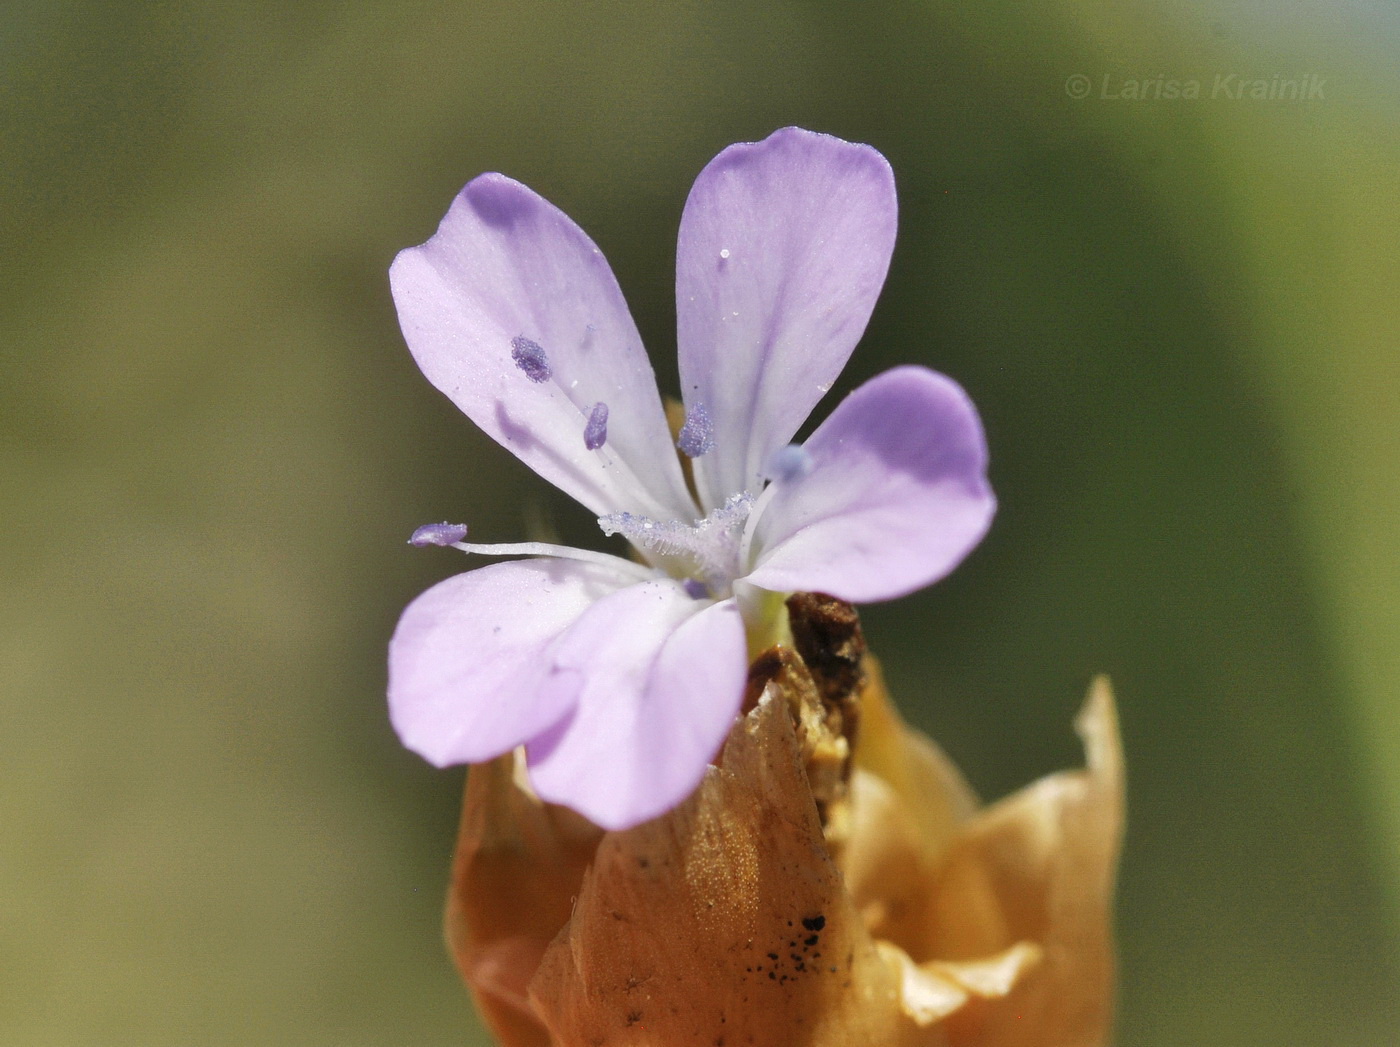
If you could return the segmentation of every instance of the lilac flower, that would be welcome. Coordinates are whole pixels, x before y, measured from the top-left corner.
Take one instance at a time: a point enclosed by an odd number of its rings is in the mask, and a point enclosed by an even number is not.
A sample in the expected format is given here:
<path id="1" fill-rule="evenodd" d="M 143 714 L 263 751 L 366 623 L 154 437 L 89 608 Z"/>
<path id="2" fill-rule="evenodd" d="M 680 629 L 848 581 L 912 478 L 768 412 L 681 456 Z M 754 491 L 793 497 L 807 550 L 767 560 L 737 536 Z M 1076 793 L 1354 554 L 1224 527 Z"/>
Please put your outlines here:
<path id="1" fill-rule="evenodd" d="M 818 590 L 855 603 L 897 598 L 943 577 L 981 540 L 994 511 L 981 424 L 964 392 L 948 378 L 912 365 L 886 371 L 851 393 L 800 448 L 791 439 L 841 371 L 865 327 L 888 269 L 897 224 L 893 178 L 885 158 L 869 147 L 792 128 L 723 150 L 699 175 L 683 211 L 677 257 L 678 345 L 685 423 L 673 444 L 650 365 L 613 274 L 596 245 L 564 214 L 524 186 L 497 173 L 478 176 L 457 197 L 432 240 L 399 254 L 389 274 L 404 336 L 423 373 L 483 430 L 597 515 L 604 534 L 625 536 L 639 560 L 538 543 L 454 546 L 472 554 L 526 556 L 459 574 L 426 591 L 406 609 L 390 645 L 389 699 L 392 722 L 405 744 L 438 766 L 485 760 L 524 744 L 531 783 L 541 798 L 568 805 L 606 828 L 628 827 L 665 812 L 692 792 L 723 741 L 741 702 L 750 652 L 784 639 L 784 593 Z M 692 460 L 694 492 L 682 473 L 676 446 Z"/>

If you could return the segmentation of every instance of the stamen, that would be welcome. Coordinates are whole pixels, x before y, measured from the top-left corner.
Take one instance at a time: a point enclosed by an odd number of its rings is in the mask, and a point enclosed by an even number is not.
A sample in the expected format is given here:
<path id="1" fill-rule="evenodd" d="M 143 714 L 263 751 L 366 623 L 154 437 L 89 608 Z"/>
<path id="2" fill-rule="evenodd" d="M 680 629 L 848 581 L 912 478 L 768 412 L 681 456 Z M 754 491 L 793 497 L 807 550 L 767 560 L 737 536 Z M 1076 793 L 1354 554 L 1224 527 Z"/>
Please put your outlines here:
<path id="1" fill-rule="evenodd" d="M 585 447 L 591 451 L 602 447 L 607 438 L 607 426 L 609 411 L 606 403 L 598 402 L 591 410 L 584 432 L 584 439 Z"/>
<path id="2" fill-rule="evenodd" d="M 776 482 L 789 483 L 802 478 L 809 474 L 813 467 L 812 456 L 802 446 L 794 443 L 784 446 L 774 453 L 770 460 L 766 474 L 767 478 Z"/>
<path id="3" fill-rule="evenodd" d="M 682 581 L 682 586 L 686 593 L 693 599 L 706 599 L 710 598 L 712 594 L 709 587 L 705 583 L 693 578 L 687 578 Z"/>
<path id="4" fill-rule="evenodd" d="M 649 580 L 656 577 L 656 571 L 642 564 L 607 553 L 566 546 L 538 542 L 483 544 L 455 542 L 452 547 L 468 553 L 490 556 L 534 556 L 560 558 L 603 565 L 613 570 L 630 574 L 638 580 Z"/>
<path id="5" fill-rule="evenodd" d="M 532 382 L 542 383 L 552 378 L 552 373 L 545 350 L 537 343 L 523 336 L 513 337 L 511 355 L 516 365 Z"/>
<path id="6" fill-rule="evenodd" d="M 698 403 L 689 412 L 677 440 L 677 447 L 690 458 L 698 458 L 715 449 L 715 443 L 713 432 L 713 423 L 707 409 L 703 403 Z"/>
<path id="7" fill-rule="evenodd" d="M 467 536 L 468 528 L 466 524 L 453 524 L 445 522 L 424 525 L 417 528 L 408 540 L 408 544 L 417 547 L 439 546 L 444 547 L 460 542 Z"/>

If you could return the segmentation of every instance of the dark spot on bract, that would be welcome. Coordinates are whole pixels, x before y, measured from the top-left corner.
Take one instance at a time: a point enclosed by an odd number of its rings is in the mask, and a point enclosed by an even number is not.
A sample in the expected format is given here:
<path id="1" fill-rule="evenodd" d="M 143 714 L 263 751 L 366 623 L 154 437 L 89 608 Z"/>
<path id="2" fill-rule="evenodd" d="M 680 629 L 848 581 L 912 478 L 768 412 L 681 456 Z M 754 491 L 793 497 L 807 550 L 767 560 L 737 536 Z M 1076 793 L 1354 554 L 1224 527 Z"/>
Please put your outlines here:
<path id="1" fill-rule="evenodd" d="M 824 928 L 826 921 L 824 915 L 820 914 L 815 916 L 802 919 L 803 926 L 809 931 L 818 932 Z"/>

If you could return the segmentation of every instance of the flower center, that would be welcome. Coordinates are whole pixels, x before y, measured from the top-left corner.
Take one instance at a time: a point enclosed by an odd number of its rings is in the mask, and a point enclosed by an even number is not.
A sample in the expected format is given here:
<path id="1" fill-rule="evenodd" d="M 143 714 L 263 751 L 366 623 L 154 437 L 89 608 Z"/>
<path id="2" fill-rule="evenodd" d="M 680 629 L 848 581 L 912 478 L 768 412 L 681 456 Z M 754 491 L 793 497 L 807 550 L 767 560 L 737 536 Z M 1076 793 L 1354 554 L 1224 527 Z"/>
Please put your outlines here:
<path id="1" fill-rule="evenodd" d="M 702 519 L 689 523 L 678 520 L 657 520 L 638 514 L 623 512 L 600 517 L 598 523 L 606 535 L 621 534 L 645 555 L 649 561 L 676 577 L 687 581 L 693 595 L 728 598 L 733 581 L 742 574 L 741 547 L 744 528 L 754 504 L 754 497 L 746 491 L 730 497 L 723 506 L 714 510 Z"/>

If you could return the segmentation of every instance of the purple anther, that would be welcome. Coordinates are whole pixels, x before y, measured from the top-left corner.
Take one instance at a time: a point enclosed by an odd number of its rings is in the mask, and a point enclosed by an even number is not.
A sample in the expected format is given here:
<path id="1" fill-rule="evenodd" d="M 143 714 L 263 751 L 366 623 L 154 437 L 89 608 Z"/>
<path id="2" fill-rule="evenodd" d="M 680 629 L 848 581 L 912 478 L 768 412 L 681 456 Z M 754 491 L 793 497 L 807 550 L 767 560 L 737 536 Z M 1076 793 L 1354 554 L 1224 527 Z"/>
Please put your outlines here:
<path id="1" fill-rule="evenodd" d="M 811 472 L 813 463 L 810 453 L 799 444 L 788 444 L 776 451 L 770 460 L 766 475 L 772 481 L 787 483 L 803 478 Z"/>
<path id="2" fill-rule="evenodd" d="M 532 382 L 542 383 L 552 378 L 552 373 L 545 350 L 537 343 L 523 336 L 513 337 L 511 355 L 516 365 Z"/>
<path id="3" fill-rule="evenodd" d="M 713 434 L 713 424 L 708 411 L 703 403 L 698 403 L 689 412 L 677 440 L 677 447 L 690 458 L 698 458 L 713 450 L 716 446 Z"/>
<path id="4" fill-rule="evenodd" d="M 606 441 L 609 410 L 605 402 L 598 402 L 593 407 L 588 418 L 584 432 L 584 439 L 585 447 L 590 451 L 599 449 Z"/>
<path id="5" fill-rule="evenodd" d="M 686 593 L 693 599 L 707 599 L 711 597 L 711 592 L 708 586 L 704 583 L 694 578 L 687 578 L 682 581 L 682 586 Z"/>
<path id="6" fill-rule="evenodd" d="M 418 527 L 409 539 L 408 544 L 417 547 L 441 546 L 450 546 L 465 539 L 468 532 L 468 525 L 443 522 L 428 524 Z"/>

